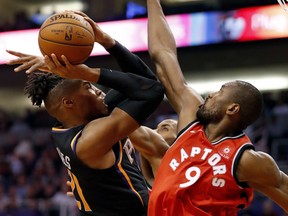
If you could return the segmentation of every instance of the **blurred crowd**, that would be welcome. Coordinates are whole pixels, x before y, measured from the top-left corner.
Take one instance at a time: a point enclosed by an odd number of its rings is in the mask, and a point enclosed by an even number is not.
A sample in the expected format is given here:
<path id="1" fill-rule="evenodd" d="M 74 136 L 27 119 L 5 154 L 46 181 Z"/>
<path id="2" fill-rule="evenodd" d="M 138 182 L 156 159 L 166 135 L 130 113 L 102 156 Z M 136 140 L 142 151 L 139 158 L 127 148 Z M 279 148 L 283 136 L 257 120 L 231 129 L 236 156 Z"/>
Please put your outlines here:
<path id="1" fill-rule="evenodd" d="M 38 28 L 41 26 L 42 22 L 42 20 L 40 21 L 37 20 L 37 14 L 34 15 L 36 16 L 29 16 L 26 11 L 18 11 L 15 15 L 13 19 L 14 20 L 8 21 L 10 20 L 4 20 L 0 25 L 0 32 L 10 31 L 17 30 L 24 30 L 29 29 Z"/>
<path id="2" fill-rule="evenodd" d="M 0 109 L 0 216 L 77 216 L 76 203 L 74 198 L 67 196 L 66 192 L 70 190 L 66 183 L 68 176 L 66 169 L 63 165 L 51 141 L 50 130 L 54 123 L 54 119 L 49 116 L 44 109 L 34 110 L 27 110 L 26 114 L 22 116 L 16 116 L 12 113 Z M 263 92 L 265 108 L 260 119 L 245 131 L 249 135 L 257 150 L 260 150 L 271 154 L 283 171 L 288 173 L 288 129 L 287 125 L 288 119 L 288 90 L 276 92 Z M 280 216 L 284 215 L 283 211 L 270 200 L 261 195 L 256 193 L 252 205 L 238 214 L 242 216 Z M 13 21 L 0 24 L 0 32 L 16 30 L 21 30 L 39 28 L 44 20 L 43 17 L 37 15 L 29 17 L 25 11 L 20 11 L 15 16 Z M 177 117 L 167 101 L 164 101 L 156 112 L 147 120 L 146 125 L 152 128 L 156 127 L 157 123 L 166 118 L 173 118 L 177 119 Z"/>
<path id="3" fill-rule="evenodd" d="M 0 115 L 0 216 L 35 216 L 70 216 L 77 215 L 76 206 L 76 202 L 72 197 L 68 197 L 66 193 L 69 189 L 66 183 L 68 179 L 67 171 L 61 163 L 60 159 L 50 139 L 50 128 L 55 124 L 54 120 L 47 114 L 45 110 L 40 108 L 36 111 L 28 110 L 25 115 L 16 117 L 12 114 L 6 111 L 1 110 Z M 287 155 L 288 151 L 288 127 L 285 125 L 288 120 L 288 90 L 285 91 L 264 93 L 265 105 L 265 109 L 262 116 L 257 122 L 247 129 L 246 133 L 250 136 L 257 150 L 262 150 L 271 154 L 281 166 L 282 171 L 288 172 L 288 161 L 282 154 Z M 273 202 L 257 193 L 256 194 L 253 203 L 249 208 L 238 214 L 242 216 L 279 216 L 284 214 Z M 146 125 L 153 128 L 155 127 L 157 123 L 165 118 L 177 118 L 174 112 L 166 100 L 163 102 L 153 115 L 147 120 Z M 273 152 L 273 144 L 279 139 L 286 140 L 280 151 Z"/>

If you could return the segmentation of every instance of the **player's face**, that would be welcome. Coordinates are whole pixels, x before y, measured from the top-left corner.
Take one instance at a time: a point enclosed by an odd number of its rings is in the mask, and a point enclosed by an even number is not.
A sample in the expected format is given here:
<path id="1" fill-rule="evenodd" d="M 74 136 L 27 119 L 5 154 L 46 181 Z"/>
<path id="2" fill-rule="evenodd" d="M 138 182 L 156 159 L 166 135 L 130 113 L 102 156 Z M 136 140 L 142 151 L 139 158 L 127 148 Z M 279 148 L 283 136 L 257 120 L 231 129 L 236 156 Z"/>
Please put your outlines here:
<path id="1" fill-rule="evenodd" d="M 231 101 L 230 92 L 232 89 L 232 85 L 226 84 L 224 85 L 223 85 L 219 91 L 212 93 L 209 94 L 206 98 L 204 102 L 199 108 L 197 112 L 197 119 L 201 122 L 206 125 L 210 123 L 217 123 L 222 120 L 225 115 L 227 106 Z"/>
<path id="2" fill-rule="evenodd" d="M 76 98 L 77 102 L 77 107 L 79 111 L 80 112 L 85 116 L 83 117 L 90 121 L 96 118 L 108 115 L 108 110 L 107 106 L 104 102 L 105 93 L 104 93 L 89 82 L 85 81 L 81 81 L 79 89 L 75 95 L 73 96 Z"/>
<path id="3" fill-rule="evenodd" d="M 157 125 L 156 132 L 160 134 L 170 146 L 176 138 L 177 134 L 177 121 L 172 119 L 167 119 L 165 120 L 164 120 Z"/>

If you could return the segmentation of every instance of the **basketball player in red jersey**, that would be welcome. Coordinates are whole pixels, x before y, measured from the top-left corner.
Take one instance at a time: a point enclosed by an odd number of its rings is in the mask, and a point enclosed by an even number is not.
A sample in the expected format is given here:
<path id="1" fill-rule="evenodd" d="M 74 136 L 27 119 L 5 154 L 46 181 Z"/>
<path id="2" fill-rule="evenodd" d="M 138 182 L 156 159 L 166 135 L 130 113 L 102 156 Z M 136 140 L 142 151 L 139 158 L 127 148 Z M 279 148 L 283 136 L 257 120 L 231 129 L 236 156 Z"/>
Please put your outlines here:
<path id="1" fill-rule="evenodd" d="M 261 93 L 252 85 L 243 81 L 234 81 L 224 84 L 218 92 L 209 94 L 205 100 L 195 91 L 187 85 L 178 62 L 175 40 L 163 13 L 159 0 L 147 0 L 148 14 L 148 43 L 150 55 L 156 65 L 157 75 L 164 86 L 166 94 L 170 103 L 178 115 L 178 137 L 164 156 L 158 170 L 149 201 L 148 210 L 148 216 L 236 216 L 239 209 L 247 207 L 253 198 L 253 189 L 257 190 L 273 200 L 288 213 L 288 176 L 281 171 L 271 156 L 263 152 L 255 151 L 251 141 L 242 131 L 259 117 L 263 105 Z"/>
<path id="2" fill-rule="evenodd" d="M 20 57 L 9 64 L 21 64 L 16 70 L 30 69 L 29 73 L 36 69 L 53 73 L 36 72 L 29 75 L 25 88 L 25 92 L 31 100 L 34 105 L 40 106 L 44 102 L 47 112 L 59 121 L 59 125 L 52 129 L 52 135 L 55 146 L 63 163 L 66 167 L 70 176 L 72 189 L 81 215 L 92 215 L 96 216 L 109 215 L 130 216 L 139 215 L 143 216 L 147 215 L 148 193 L 147 185 L 139 168 L 133 147 L 127 136 L 140 126 L 152 113 L 162 101 L 165 91 L 152 72 L 139 57 L 133 54 L 112 38 L 99 29 L 95 22 L 89 19 L 94 28 L 95 36 L 95 41 L 102 45 L 118 62 L 124 72 L 116 71 L 100 68 L 91 68 L 83 64 L 73 65 L 63 56 L 64 66 L 59 61 L 55 55 L 45 56 L 45 61 L 40 57 L 31 56 L 14 52 L 8 52 Z M 106 86 L 113 89 L 106 94 L 94 86 L 91 82 Z"/>

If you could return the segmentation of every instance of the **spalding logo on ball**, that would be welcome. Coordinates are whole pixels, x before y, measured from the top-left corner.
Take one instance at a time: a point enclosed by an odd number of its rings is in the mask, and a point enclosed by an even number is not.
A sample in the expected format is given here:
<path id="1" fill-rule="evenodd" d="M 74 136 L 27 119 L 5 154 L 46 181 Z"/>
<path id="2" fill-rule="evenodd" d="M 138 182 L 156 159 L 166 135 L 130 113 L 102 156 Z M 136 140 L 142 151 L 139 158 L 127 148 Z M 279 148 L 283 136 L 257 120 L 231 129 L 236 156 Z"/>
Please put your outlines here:
<path id="1" fill-rule="evenodd" d="M 80 64 L 87 60 L 91 53 L 93 49 L 94 45 L 94 32 L 92 26 L 81 16 L 77 14 L 70 12 L 65 12 L 61 13 L 58 13 L 51 16 L 45 20 L 40 29 L 38 37 L 38 42 L 40 50 L 43 55 L 51 55 L 53 52 L 61 62 L 61 55 L 65 55 L 72 64 Z"/>

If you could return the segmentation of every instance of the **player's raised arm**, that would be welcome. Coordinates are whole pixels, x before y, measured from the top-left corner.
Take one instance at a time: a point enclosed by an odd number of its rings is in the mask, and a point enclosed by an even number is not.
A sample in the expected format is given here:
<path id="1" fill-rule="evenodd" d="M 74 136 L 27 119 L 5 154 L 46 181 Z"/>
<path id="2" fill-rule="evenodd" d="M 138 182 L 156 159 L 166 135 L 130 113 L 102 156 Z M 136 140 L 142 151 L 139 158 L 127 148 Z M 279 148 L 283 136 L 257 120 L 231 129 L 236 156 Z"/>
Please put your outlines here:
<path id="1" fill-rule="evenodd" d="M 181 70 L 177 57 L 176 43 L 173 35 L 167 22 L 161 6 L 159 0 L 147 0 L 148 14 L 148 39 L 149 53 L 156 65 L 156 72 L 158 77 L 164 86 L 166 91 L 166 94 L 172 106 L 179 116 L 179 129 L 181 129 L 190 122 L 196 119 L 196 113 L 198 106 L 202 103 L 202 99 L 200 95 L 192 89 L 188 87 Z"/>

